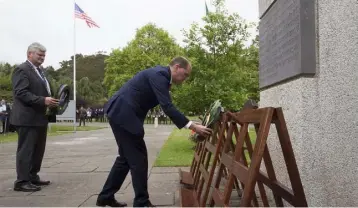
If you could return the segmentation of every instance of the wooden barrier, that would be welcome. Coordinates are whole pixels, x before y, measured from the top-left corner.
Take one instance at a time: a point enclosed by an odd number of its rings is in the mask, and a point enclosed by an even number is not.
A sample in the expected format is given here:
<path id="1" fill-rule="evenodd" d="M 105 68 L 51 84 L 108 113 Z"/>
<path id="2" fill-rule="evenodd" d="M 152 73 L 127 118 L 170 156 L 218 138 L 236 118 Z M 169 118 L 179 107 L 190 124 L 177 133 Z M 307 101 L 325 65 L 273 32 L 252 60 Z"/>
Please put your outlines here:
<path id="1" fill-rule="evenodd" d="M 180 188 L 181 206 L 187 207 L 194 206 L 231 206 L 232 189 L 236 189 L 239 194 L 239 204 L 234 206 L 270 206 L 274 200 L 275 206 L 284 206 L 284 199 L 289 205 L 306 207 L 307 203 L 286 125 L 281 108 L 263 108 L 259 109 L 244 109 L 237 113 L 226 112 L 222 114 L 222 117 L 218 123 L 214 134 L 210 139 L 198 144 L 193 161 L 192 167 L 185 177 L 182 173 L 181 185 L 184 185 Z M 292 189 L 287 187 L 277 180 L 267 145 L 267 139 L 271 124 L 275 125 L 283 154 Z M 257 137 L 255 142 L 252 142 L 249 133 L 249 125 L 254 125 Z M 273 195 L 273 200 L 270 200 L 264 186 L 272 191 Z M 267 174 L 260 170 L 262 160 L 264 163 Z M 212 167 L 208 169 L 210 158 L 213 153 Z M 219 189 L 222 185 L 225 187 L 223 192 Z M 258 195 L 255 191 L 256 184 L 258 188 Z M 214 177 L 215 169 L 217 172 L 215 179 Z"/>
<path id="2" fill-rule="evenodd" d="M 227 118 L 226 114 L 221 114 L 220 119 L 214 126 L 214 132 L 209 139 L 203 141 L 201 149 L 199 153 L 199 161 L 196 161 L 197 165 L 192 175 L 192 180 L 182 180 L 192 182 L 191 187 L 187 187 L 183 186 L 180 190 L 181 205 L 186 207 L 193 206 L 205 206 L 207 200 L 209 195 L 210 187 L 218 160 L 219 154 L 220 149 L 222 145 L 222 140 L 227 122 Z M 212 154 L 214 157 L 210 166 L 211 158 Z"/>

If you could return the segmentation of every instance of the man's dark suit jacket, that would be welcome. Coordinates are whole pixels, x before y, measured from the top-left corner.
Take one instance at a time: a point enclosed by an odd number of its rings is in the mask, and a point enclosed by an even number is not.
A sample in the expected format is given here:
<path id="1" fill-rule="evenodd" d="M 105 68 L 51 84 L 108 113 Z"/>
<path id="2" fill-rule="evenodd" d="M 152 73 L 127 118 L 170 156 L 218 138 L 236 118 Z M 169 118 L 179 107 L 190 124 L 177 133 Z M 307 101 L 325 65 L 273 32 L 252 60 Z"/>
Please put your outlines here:
<path id="1" fill-rule="evenodd" d="M 171 76 L 170 67 L 157 66 L 139 72 L 116 92 L 105 105 L 105 111 L 111 122 L 116 124 L 133 134 L 143 136 L 144 134 L 144 130 L 143 125 L 147 112 L 154 107 L 159 104 L 165 113 L 179 129 L 183 128 L 189 121 L 182 113 L 178 111 L 172 103 L 169 91 Z"/>
<path id="2" fill-rule="evenodd" d="M 56 116 L 50 116 L 50 117 L 46 115 L 45 97 L 49 97 L 45 83 L 42 80 L 31 66 L 30 64 L 25 62 L 18 66 L 17 66 L 12 75 L 13 101 L 12 112 L 10 116 L 10 123 L 15 126 L 46 126 L 49 121 L 53 123 L 56 119 Z M 51 88 L 51 94 L 53 91 Z"/>

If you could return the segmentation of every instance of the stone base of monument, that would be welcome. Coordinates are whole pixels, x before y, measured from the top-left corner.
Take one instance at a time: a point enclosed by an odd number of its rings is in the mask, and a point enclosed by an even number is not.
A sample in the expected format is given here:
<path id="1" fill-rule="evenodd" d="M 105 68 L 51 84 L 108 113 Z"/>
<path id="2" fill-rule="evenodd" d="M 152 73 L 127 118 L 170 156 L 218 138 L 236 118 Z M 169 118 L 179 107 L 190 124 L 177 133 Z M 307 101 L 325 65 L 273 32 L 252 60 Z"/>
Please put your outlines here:
<path id="1" fill-rule="evenodd" d="M 356 206 L 358 202 L 358 176 L 356 172 L 358 161 L 358 130 L 357 126 L 358 118 L 357 102 L 358 98 L 358 20 L 358 0 L 259 0 L 260 16 L 259 34 L 260 38 L 259 48 L 260 64 L 260 107 L 282 107 L 290 134 L 294 152 L 309 206 Z M 278 141 L 272 138 L 277 138 L 277 132 L 273 131 L 269 134 L 268 145 L 271 153 L 272 161 L 277 171 L 277 179 L 289 186 L 290 177 L 284 170 L 284 160 Z"/>

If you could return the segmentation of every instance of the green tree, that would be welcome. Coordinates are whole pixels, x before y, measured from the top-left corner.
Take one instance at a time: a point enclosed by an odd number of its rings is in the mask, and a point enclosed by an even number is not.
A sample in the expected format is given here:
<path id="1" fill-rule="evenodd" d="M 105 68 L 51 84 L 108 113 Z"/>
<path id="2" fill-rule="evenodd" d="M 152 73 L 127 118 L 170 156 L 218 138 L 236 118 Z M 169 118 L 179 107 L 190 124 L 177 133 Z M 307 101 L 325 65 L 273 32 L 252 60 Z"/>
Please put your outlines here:
<path id="1" fill-rule="evenodd" d="M 215 0 L 214 5 L 217 11 L 208 13 L 203 19 L 204 25 L 200 27 L 198 23 L 193 23 L 189 30 L 184 30 L 185 41 L 185 50 L 186 54 L 193 63 L 193 70 L 192 77 L 188 80 L 188 84 L 178 88 L 174 96 L 176 97 L 175 101 L 179 107 L 187 112 L 202 113 L 215 99 L 221 99 L 224 107 L 227 109 L 235 110 L 240 108 L 245 100 L 252 97 L 256 98 L 258 93 L 257 88 L 258 84 L 257 73 L 257 47 L 254 43 L 248 48 L 245 47 L 244 43 L 249 40 L 249 29 L 255 25 L 247 22 L 237 14 L 228 14 L 224 7 L 224 0 Z"/>
<path id="2" fill-rule="evenodd" d="M 95 81 L 92 83 L 90 79 L 87 77 L 83 77 L 78 81 L 76 90 L 77 96 L 81 97 L 83 99 L 91 104 L 98 104 L 98 101 L 103 100 L 103 97 L 104 91 L 100 81 L 99 80 Z"/>
<path id="3" fill-rule="evenodd" d="M 109 97 L 110 96 L 121 87 L 121 86 L 138 72 L 144 69 L 158 65 L 168 65 L 169 62 L 173 57 L 184 54 L 184 52 L 171 36 L 163 28 L 159 28 L 154 24 L 150 23 L 137 30 L 135 37 L 132 41 L 129 42 L 127 46 L 122 49 L 115 49 L 106 60 L 106 67 L 105 72 L 104 85 L 108 90 Z"/>
<path id="4" fill-rule="evenodd" d="M 4 99 L 7 101 L 12 101 L 13 97 L 12 96 L 12 91 L 11 76 L 12 72 L 16 66 L 17 65 L 12 65 L 8 63 L 0 63 L 0 99 Z"/>
<path id="5" fill-rule="evenodd" d="M 102 104 L 106 97 L 106 91 L 101 83 L 103 82 L 105 65 L 104 61 L 107 56 L 104 51 L 100 51 L 90 55 L 76 54 L 76 96 L 80 97 L 86 101 L 86 102 L 94 105 L 98 104 Z M 61 84 L 68 84 L 73 92 L 73 56 L 68 60 L 64 60 L 60 62 L 60 68 L 55 71 L 50 68 L 47 72 L 54 80 L 56 88 Z M 71 93 L 71 99 L 73 99 L 73 93 Z"/>

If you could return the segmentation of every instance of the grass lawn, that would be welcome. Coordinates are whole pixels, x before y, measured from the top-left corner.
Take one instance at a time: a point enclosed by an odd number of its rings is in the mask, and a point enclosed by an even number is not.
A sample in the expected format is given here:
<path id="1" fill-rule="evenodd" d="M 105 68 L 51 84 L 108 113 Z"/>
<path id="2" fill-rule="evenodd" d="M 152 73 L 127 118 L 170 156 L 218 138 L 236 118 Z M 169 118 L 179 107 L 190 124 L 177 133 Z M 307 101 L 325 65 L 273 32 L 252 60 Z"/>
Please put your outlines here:
<path id="1" fill-rule="evenodd" d="M 74 129 L 73 130 L 73 126 L 57 125 L 51 125 L 51 129 L 49 129 L 48 136 L 53 136 L 65 134 L 70 133 L 72 133 Z M 0 134 L 0 143 L 11 142 L 17 141 L 17 136 L 16 132 L 14 133 L 8 133 L 5 135 Z M 76 131 L 87 131 L 101 129 L 107 127 L 89 126 L 84 126 L 86 127 L 80 126 L 82 127 L 76 127 Z"/>
<path id="2" fill-rule="evenodd" d="M 188 119 L 192 121 L 195 121 L 200 122 L 199 116 L 187 116 Z"/>
<path id="3" fill-rule="evenodd" d="M 193 158 L 194 153 L 194 149 L 195 143 L 190 140 L 189 139 L 190 130 L 186 129 L 178 130 L 180 129 L 174 129 L 166 142 L 163 146 L 153 166 L 160 167 L 171 167 L 186 166 L 190 166 Z M 253 144 L 255 143 L 256 135 L 254 129 L 250 129 L 249 135 Z M 245 152 L 248 158 L 247 150 Z"/>
<path id="4" fill-rule="evenodd" d="M 161 167 L 187 166 L 189 166 L 192 160 L 194 151 L 192 147 L 196 144 L 187 138 L 189 138 L 190 130 L 186 129 L 178 130 L 180 129 L 175 128 L 162 148 L 155 162 L 154 166 Z"/>

